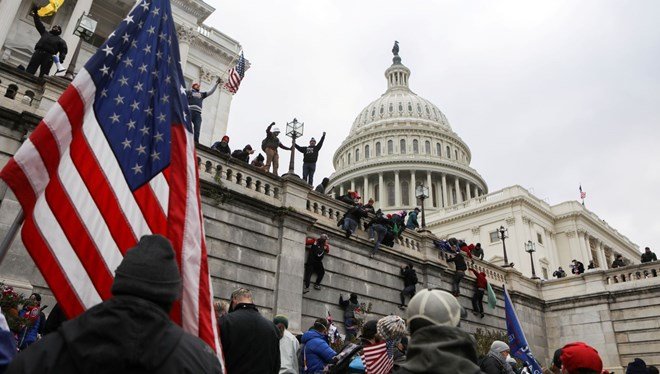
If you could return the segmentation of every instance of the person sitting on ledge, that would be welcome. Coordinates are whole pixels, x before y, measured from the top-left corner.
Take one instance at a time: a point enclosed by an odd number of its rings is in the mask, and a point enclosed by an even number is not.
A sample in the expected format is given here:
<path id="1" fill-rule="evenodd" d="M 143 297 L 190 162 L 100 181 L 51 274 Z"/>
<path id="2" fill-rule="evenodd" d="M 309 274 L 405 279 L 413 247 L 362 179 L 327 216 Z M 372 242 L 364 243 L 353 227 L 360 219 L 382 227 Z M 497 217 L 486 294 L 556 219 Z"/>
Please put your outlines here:
<path id="1" fill-rule="evenodd" d="M 649 247 L 645 247 L 645 251 L 641 256 L 641 263 L 645 263 L 655 261 L 657 261 L 657 257 L 655 253 L 651 251 Z"/>
<path id="2" fill-rule="evenodd" d="M 583 263 L 574 259 L 573 258 L 572 263 L 570 266 L 572 271 L 572 274 L 577 275 L 584 273 L 585 269 Z"/>
<path id="3" fill-rule="evenodd" d="M 595 265 L 593 260 L 590 260 L 587 268 L 588 270 L 595 269 L 596 267 L 596 265 Z"/>
<path id="4" fill-rule="evenodd" d="M 329 182 L 329 178 L 325 177 L 322 181 L 317 187 L 316 185 L 315 191 L 322 194 L 326 194 L 327 193 L 326 190 L 328 186 Z"/>
<path id="5" fill-rule="evenodd" d="M 222 137 L 221 141 L 217 142 L 214 143 L 211 147 L 211 149 L 219 152 L 226 155 L 230 155 L 231 154 L 231 150 L 228 144 L 230 138 L 226 135 Z"/>
<path id="6" fill-rule="evenodd" d="M 251 165 L 259 168 L 263 168 L 264 166 L 264 157 L 260 152 L 255 159 L 251 162 Z"/>
<path id="7" fill-rule="evenodd" d="M 613 262 L 611 266 L 611 268 L 614 268 L 623 267 L 627 265 L 624 263 L 622 255 L 618 254 L 617 256 L 616 254 L 616 258 Z"/>
<path id="8" fill-rule="evenodd" d="M 553 277 L 560 278 L 566 277 L 566 273 L 561 266 L 554 272 L 553 273 Z"/>
<path id="9" fill-rule="evenodd" d="M 254 151 L 251 146 L 251 145 L 247 144 L 242 150 L 236 150 L 232 152 L 231 157 L 249 164 L 249 156 L 254 153 Z"/>
<path id="10" fill-rule="evenodd" d="M 481 260 L 485 259 L 484 258 L 484 252 L 482 248 L 480 243 L 477 243 L 474 248 L 471 252 L 473 258 L 478 258 Z"/>

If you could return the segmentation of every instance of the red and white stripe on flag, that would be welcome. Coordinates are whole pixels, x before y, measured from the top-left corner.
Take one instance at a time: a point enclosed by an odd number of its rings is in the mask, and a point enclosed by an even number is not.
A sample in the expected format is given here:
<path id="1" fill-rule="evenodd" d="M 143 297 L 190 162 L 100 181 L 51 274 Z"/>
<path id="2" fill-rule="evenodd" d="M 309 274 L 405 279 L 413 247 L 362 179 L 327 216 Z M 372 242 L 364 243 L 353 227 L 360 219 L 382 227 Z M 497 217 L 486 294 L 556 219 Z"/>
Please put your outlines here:
<path id="1" fill-rule="evenodd" d="M 369 346 L 363 348 L 362 358 L 365 368 L 365 374 L 387 374 L 391 372 L 393 368 L 393 359 L 388 356 L 386 342 L 382 342 Z"/>

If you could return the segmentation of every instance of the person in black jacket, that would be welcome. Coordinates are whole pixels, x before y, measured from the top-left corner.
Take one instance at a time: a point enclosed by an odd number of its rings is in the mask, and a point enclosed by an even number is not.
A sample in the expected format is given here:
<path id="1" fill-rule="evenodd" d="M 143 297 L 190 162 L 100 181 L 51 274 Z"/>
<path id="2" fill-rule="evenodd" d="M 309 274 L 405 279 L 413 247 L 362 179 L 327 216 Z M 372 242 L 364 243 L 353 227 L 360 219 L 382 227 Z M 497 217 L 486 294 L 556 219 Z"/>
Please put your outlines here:
<path id="1" fill-rule="evenodd" d="M 411 298 L 415 295 L 416 291 L 416 286 L 418 279 L 412 263 L 408 263 L 405 267 L 401 267 L 400 272 L 404 279 L 404 288 L 400 293 L 400 297 L 401 303 L 399 307 L 402 309 L 406 307 L 405 301 L 405 297 L 408 296 Z"/>
<path id="2" fill-rule="evenodd" d="M 253 302 L 251 290 L 240 288 L 232 293 L 229 313 L 221 318 L 220 323 L 221 338 L 227 373 L 258 374 L 278 374 L 280 367 L 279 330 L 272 322 L 261 316 Z"/>
<path id="3" fill-rule="evenodd" d="M 60 64 L 64 62 L 66 55 L 68 51 L 66 42 L 60 37 L 62 30 L 60 25 L 53 25 L 50 31 L 46 31 L 46 29 L 38 15 L 38 7 L 33 4 L 32 13 L 35 26 L 41 36 L 35 46 L 35 50 L 30 60 L 26 69 L 27 73 L 34 74 L 39 68 L 39 78 L 48 74 L 53 64 L 53 55 L 59 55 Z"/>
<path id="4" fill-rule="evenodd" d="M 325 273 L 323 262 L 323 258 L 329 251 L 328 234 L 321 234 L 319 238 L 315 240 L 312 238 L 308 238 L 306 242 L 306 249 L 308 250 L 308 254 L 305 266 L 303 280 L 304 289 L 303 294 L 309 292 L 309 287 L 311 283 L 311 278 L 313 274 L 316 274 L 316 280 L 314 286 L 315 290 L 322 290 L 320 285 Z"/>
<path id="5" fill-rule="evenodd" d="M 381 210 L 379 209 L 374 218 L 367 224 L 367 228 L 370 234 L 375 241 L 374 247 L 372 249 L 370 256 L 370 258 L 373 258 L 379 249 L 381 244 L 385 238 L 390 224 L 389 220 L 385 218 Z"/>
<path id="6" fill-rule="evenodd" d="M 573 261 L 572 259 L 572 263 L 570 266 L 574 275 L 579 275 L 585 272 L 585 269 L 583 263 L 574 259 Z"/>
<path id="7" fill-rule="evenodd" d="M 345 237 L 348 238 L 354 233 L 359 225 L 361 218 L 364 218 L 368 216 L 366 212 L 361 205 L 356 205 L 348 210 L 344 217 L 344 221 L 342 227 L 345 232 Z"/>
<path id="8" fill-rule="evenodd" d="M 655 261 L 657 261 L 657 257 L 655 253 L 651 251 L 649 247 L 645 247 L 645 251 L 641 256 L 641 263 L 645 263 Z"/>
<path id="9" fill-rule="evenodd" d="M 339 301 L 339 305 L 344 311 L 343 318 L 344 316 L 344 324 L 346 335 L 345 341 L 352 341 L 353 337 L 357 336 L 357 331 L 359 327 L 358 322 L 355 316 L 355 310 L 360 307 L 357 294 L 351 293 L 348 299 L 344 299 L 342 294 L 340 294 Z"/>
<path id="10" fill-rule="evenodd" d="M 226 135 L 222 137 L 221 141 L 217 142 L 214 143 L 211 147 L 211 149 L 217 151 L 221 153 L 229 156 L 231 154 L 231 150 L 228 144 L 230 138 Z"/>
<path id="11" fill-rule="evenodd" d="M 249 156 L 254 153 L 254 151 L 251 146 L 251 145 L 247 144 L 242 150 L 236 150 L 232 152 L 231 157 L 249 164 Z"/>
<path id="12" fill-rule="evenodd" d="M 453 258 L 449 258 L 446 262 L 454 262 L 455 266 L 455 271 L 452 282 L 452 292 L 455 297 L 458 297 L 460 294 L 460 283 L 464 276 L 467 269 L 467 265 L 459 249 Z"/>
<path id="13" fill-rule="evenodd" d="M 318 153 L 322 146 L 325 138 L 326 133 L 324 132 L 318 144 L 314 138 L 310 138 L 309 146 L 303 147 L 295 144 L 295 148 L 303 154 L 303 168 L 302 172 L 303 176 L 303 180 L 307 182 L 309 185 L 313 186 L 313 179 L 316 167 L 316 163 L 318 159 Z"/>
<path id="14" fill-rule="evenodd" d="M 111 290 L 113 297 L 91 308 L 76 318 L 66 322 L 55 332 L 49 334 L 16 357 L 5 374 L 92 373 L 220 373 L 222 368 L 216 354 L 200 339 L 184 331 L 170 319 L 168 314 L 174 301 L 178 298 L 181 287 L 181 278 L 175 258 L 175 254 L 169 241 L 160 235 L 148 235 L 142 237 L 136 247 L 129 249 L 115 272 L 115 278 Z"/>
<path id="15" fill-rule="evenodd" d="M 323 194 L 326 194 L 330 191 L 326 191 L 327 188 L 329 183 L 329 178 L 325 177 L 322 181 L 315 189 L 316 192 Z"/>
<path id="16" fill-rule="evenodd" d="M 510 350 L 509 345 L 501 341 L 495 340 L 491 345 L 491 347 L 487 355 L 480 363 L 480 368 L 484 374 L 514 374 L 512 367 L 506 362 L 506 358 L 509 356 Z"/>

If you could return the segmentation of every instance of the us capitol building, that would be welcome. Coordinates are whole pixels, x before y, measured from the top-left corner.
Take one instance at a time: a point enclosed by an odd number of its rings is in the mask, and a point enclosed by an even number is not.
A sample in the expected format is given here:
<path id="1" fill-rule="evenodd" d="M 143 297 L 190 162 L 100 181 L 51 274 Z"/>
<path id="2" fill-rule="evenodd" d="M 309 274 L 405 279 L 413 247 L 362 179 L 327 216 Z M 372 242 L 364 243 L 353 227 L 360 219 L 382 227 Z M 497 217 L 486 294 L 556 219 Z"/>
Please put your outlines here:
<path id="1" fill-rule="evenodd" d="M 502 227 L 507 230 L 505 240 L 509 263 L 513 262 L 518 270 L 528 276 L 532 275 L 531 262 L 525 250 L 531 240 L 535 249 L 534 258 L 536 275 L 547 280 L 560 265 L 570 274 L 569 265 L 573 259 L 583 262 L 586 268 L 590 260 L 600 269 L 608 269 L 617 254 L 621 254 L 627 263 L 639 263 L 639 247 L 577 201 L 568 201 L 552 206 L 518 185 L 491 192 L 482 176 L 470 166 L 472 155 L 468 146 L 452 128 L 447 119 L 437 106 L 413 92 L 409 85 L 410 71 L 402 62 L 396 42 L 392 65 L 385 70 L 387 89 L 384 94 L 366 106 L 357 116 L 348 135 L 334 154 L 333 161 L 336 172 L 332 175 L 330 184 L 339 195 L 351 190 L 359 192 L 364 202 L 371 198 L 375 199 L 375 207 L 386 213 L 417 208 L 422 204 L 416 197 L 415 191 L 419 184 L 428 188 L 428 198 L 424 201 L 427 229 L 442 238 L 456 237 L 470 243 L 481 243 L 485 251 L 485 259 L 498 264 L 504 264 L 502 242 L 496 230 Z"/>

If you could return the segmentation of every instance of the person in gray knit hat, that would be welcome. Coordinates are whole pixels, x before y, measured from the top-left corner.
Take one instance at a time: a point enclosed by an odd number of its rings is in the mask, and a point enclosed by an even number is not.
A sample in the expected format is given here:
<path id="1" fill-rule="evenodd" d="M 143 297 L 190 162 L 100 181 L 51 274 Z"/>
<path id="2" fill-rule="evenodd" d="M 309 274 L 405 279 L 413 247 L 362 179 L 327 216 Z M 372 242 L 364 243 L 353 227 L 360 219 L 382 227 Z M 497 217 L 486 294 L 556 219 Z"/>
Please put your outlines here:
<path id="1" fill-rule="evenodd" d="M 481 361 L 480 368 L 486 374 L 498 374 L 502 373 L 511 374 L 515 374 L 512 368 L 506 360 L 509 356 L 510 350 L 509 346 L 504 342 L 496 340 L 491 345 L 490 350 L 485 358 Z"/>
<path id="2" fill-rule="evenodd" d="M 115 272 L 115 279 L 111 289 L 113 297 L 89 309 L 78 317 L 64 323 L 59 330 L 50 334 L 16 357 L 6 373 L 163 373 L 220 373 L 222 368 L 216 355 L 207 344 L 198 338 L 185 332 L 170 320 L 168 314 L 173 303 L 181 293 L 181 279 L 171 244 L 167 239 L 159 235 L 148 235 L 142 237 L 136 246 L 128 250 Z"/>
<path id="3" fill-rule="evenodd" d="M 407 321 L 411 336 L 407 352 L 407 359 L 394 373 L 398 374 L 421 373 L 447 373 L 480 374 L 481 370 L 477 364 L 476 342 L 472 336 L 459 328 L 461 318 L 467 315 L 454 296 L 447 292 L 436 289 L 425 289 L 418 292 L 410 301 L 407 310 Z"/>

